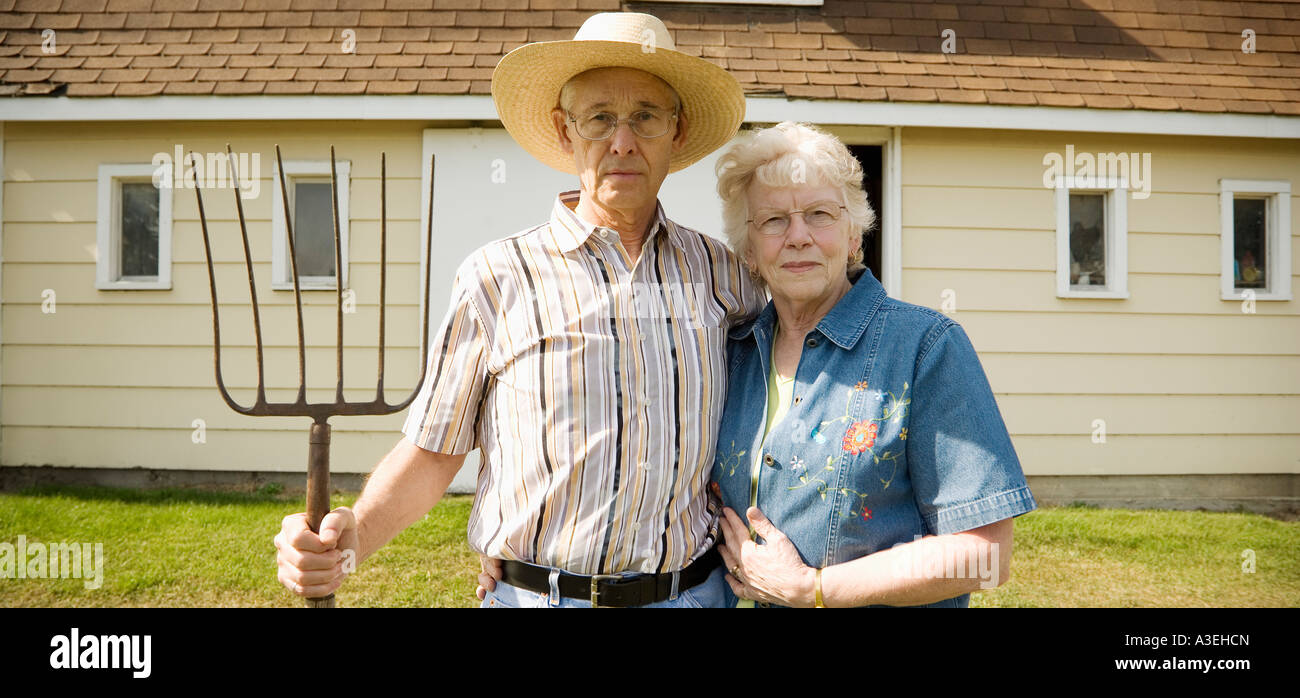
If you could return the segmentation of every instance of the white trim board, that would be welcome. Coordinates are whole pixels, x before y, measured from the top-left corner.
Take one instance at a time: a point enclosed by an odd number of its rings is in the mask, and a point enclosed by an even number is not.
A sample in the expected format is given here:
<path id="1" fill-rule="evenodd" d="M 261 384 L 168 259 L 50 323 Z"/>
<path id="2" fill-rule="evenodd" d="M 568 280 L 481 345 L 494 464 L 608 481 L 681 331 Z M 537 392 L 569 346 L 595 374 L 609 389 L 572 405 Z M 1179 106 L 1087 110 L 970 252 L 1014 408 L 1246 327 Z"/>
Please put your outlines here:
<path id="1" fill-rule="evenodd" d="M 902 127 L 892 127 L 890 138 L 884 149 L 884 189 L 881 194 L 884 199 L 884 218 L 881 228 L 883 233 L 881 282 L 887 293 L 897 299 L 902 299 L 902 233 L 903 221 L 902 198 Z"/>
<path id="2" fill-rule="evenodd" d="M 1261 115 L 1192 113 L 1133 110 L 918 103 L 856 102 L 825 100 L 792 100 L 748 98 L 746 119 L 750 121 L 808 121 L 820 124 L 844 124 L 867 123 L 899 126 L 1020 130 L 1276 138 L 1300 138 L 1300 117 Z"/>
<path id="3" fill-rule="evenodd" d="M 777 97 L 747 97 L 746 120 L 755 122 L 808 121 L 820 124 L 862 124 L 931 127 L 1274 138 L 1300 138 L 1300 117 L 1290 116 L 1149 111 L 1132 110 L 923 103 L 859 102 L 831 100 L 794 100 Z M 403 120 L 430 121 L 499 119 L 490 95 L 433 95 L 323 96 L 168 96 L 112 98 L 29 97 L 0 100 L 0 121 L 177 121 L 202 120 Z"/>

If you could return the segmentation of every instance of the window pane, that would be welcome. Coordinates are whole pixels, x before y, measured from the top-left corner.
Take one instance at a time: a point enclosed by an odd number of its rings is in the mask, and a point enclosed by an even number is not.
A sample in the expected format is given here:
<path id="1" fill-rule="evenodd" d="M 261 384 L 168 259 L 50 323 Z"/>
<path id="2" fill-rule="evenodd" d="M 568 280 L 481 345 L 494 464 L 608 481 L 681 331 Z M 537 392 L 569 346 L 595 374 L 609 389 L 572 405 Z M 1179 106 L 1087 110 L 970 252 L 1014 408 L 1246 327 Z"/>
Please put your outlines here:
<path id="1" fill-rule="evenodd" d="M 1105 269 L 1106 252 L 1105 247 L 1105 194 L 1069 194 L 1070 248 L 1070 282 L 1072 286 L 1089 287 L 1102 287 L 1106 286 Z"/>
<path id="2" fill-rule="evenodd" d="M 156 277 L 158 273 L 158 242 L 159 198 L 158 191 L 151 182 L 122 182 L 120 186 L 121 206 L 120 234 L 121 246 L 121 277 Z"/>
<path id="3" fill-rule="evenodd" d="M 299 276 L 334 276 L 334 238 L 331 187 L 328 181 L 300 181 L 294 181 L 294 214 L 293 223 L 295 248 Z"/>
<path id="4" fill-rule="evenodd" d="M 1266 240 L 1266 199 L 1244 199 L 1234 197 L 1234 274 L 1235 288 L 1266 288 L 1267 249 Z"/>

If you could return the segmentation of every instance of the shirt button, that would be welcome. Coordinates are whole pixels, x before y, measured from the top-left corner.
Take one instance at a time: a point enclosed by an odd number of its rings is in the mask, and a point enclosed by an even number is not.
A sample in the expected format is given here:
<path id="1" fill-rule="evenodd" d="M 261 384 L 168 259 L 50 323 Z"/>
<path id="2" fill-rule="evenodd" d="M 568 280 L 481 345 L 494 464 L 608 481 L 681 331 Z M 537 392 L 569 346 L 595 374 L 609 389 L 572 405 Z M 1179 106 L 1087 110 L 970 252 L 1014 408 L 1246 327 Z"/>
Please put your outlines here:
<path id="1" fill-rule="evenodd" d="M 770 466 L 774 464 L 774 459 L 771 454 L 765 454 L 763 461 L 765 464 Z"/>
<path id="2" fill-rule="evenodd" d="M 801 401 L 801 396 L 796 396 L 793 400 L 793 404 L 799 404 Z"/>
<path id="3" fill-rule="evenodd" d="M 812 347 L 816 347 L 818 344 L 818 340 L 815 338 L 810 338 L 806 341 L 806 345 L 811 348 Z"/>

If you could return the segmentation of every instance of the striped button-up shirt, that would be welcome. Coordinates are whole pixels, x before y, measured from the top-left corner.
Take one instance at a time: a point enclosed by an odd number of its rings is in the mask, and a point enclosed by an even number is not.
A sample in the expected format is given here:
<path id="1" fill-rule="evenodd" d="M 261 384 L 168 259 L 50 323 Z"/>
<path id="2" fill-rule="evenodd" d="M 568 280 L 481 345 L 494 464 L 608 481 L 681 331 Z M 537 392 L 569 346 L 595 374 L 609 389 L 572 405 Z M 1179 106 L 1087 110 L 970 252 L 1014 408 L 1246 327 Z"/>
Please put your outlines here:
<path id="1" fill-rule="evenodd" d="M 630 260 L 616 231 L 591 225 L 574 214 L 579 192 L 567 192 L 557 198 L 549 222 L 479 248 L 459 268 L 448 314 L 432 341 L 427 378 L 411 408 L 402 432 L 415 444 L 429 451 L 461 455 L 479 446 L 483 456 L 469 528 L 470 547 L 485 554 L 583 574 L 674 571 L 682 568 L 708 548 L 707 486 L 726 389 L 727 328 L 757 313 L 766 303 L 737 257 L 720 242 L 671 222 L 660 207 L 637 260 Z"/>

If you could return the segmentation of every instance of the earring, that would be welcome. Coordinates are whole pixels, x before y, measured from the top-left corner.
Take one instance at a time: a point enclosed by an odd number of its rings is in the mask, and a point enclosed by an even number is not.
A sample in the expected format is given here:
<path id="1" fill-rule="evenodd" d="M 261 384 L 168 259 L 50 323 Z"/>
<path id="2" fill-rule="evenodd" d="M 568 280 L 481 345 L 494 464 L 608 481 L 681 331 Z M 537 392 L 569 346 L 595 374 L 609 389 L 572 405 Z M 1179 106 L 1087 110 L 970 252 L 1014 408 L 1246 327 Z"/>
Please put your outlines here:
<path id="1" fill-rule="evenodd" d="M 854 266 L 862 263 L 864 258 L 864 253 L 859 247 L 850 258 L 850 266 Z"/>

